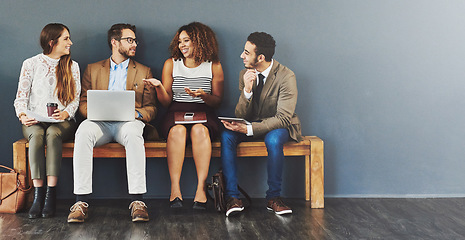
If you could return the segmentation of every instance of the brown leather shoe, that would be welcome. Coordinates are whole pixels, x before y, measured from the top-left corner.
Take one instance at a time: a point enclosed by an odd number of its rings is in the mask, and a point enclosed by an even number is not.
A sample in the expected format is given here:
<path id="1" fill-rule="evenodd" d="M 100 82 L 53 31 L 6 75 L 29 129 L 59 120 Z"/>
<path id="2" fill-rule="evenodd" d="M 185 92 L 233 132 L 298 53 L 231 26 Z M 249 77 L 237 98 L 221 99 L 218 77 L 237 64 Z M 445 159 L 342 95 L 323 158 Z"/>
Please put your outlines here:
<path id="1" fill-rule="evenodd" d="M 284 214 L 288 214 L 292 213 L 292 209 L 284 204 L 283 200 L 279 197 L 274 197 L 276 198 L 273 198 L 268 201 L 267 208 L 270 211 L 274 211 L 275 214 L 280 215 Z"/>
<path id="2" fill-rule="evenodd" d="M 70 213 L 68 216 L 67 222 L 70 223 L 81 223 L 85 221 L 85 220 L 88 216 L 88 213 L 87 215 L 89 205 L 85 202 L 79 201 L 80 202 L 76 202 L 70 209 Z"/>
<path id="3" fill-rule="evenodd" d="M 236 198 L 231 197 L 231 198 L 228 199 L 226 203 L 226 215 L 227 217 L 234 214 L 238 213 L 244 210 L 243 204 L 241 200 Z"/>
<path id="4" fill-rule="evenodd" d="M 129 205 L 129 209 L 131 209 L 131 214 L 133 223 L 134 222 L 145 222 L 149 221 L 149 215 L 148 217 L 147 207 L 145 203 L 141 201 L 134 201 Z"/>

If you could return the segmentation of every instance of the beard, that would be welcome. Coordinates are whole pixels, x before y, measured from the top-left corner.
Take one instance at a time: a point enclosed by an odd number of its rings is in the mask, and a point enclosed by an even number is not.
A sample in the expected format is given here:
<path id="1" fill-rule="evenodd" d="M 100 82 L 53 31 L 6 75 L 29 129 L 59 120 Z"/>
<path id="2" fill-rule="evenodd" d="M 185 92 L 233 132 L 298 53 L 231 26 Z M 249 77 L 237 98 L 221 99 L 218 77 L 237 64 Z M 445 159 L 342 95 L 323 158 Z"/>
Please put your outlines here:
<path id="1" fill-rule="evenodd" d="M 258 56 L 256 56 L 254 60 L 253 58 L 253 62 L 249 62 L 247 66 L 246 64 L 245 67 L 247 69 L 255 69 L 258 65 Z"/>
<path id="2" fill-rule="evenodd" d="M 132 54 L 132 55 L 129 53 L 130 49 L 119 48 L 119 50 L 118 50 L 120 54 L 126 58 L 130 58 L 135 56 L 135 54 Z"/>

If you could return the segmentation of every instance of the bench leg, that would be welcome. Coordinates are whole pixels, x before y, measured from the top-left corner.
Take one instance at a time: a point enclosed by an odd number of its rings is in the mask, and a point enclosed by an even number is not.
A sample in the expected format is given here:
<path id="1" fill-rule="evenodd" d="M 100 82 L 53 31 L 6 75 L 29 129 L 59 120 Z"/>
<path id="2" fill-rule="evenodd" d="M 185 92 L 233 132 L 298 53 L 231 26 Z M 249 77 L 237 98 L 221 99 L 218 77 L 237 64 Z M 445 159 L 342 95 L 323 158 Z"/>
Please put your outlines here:
<path id="1" fill-rule="evenodd" d="M 311 167 L 310 166 L 311 172 L 310 180 L 311 186 L 310 188 L 311 192 L 311 208 L 324 208 L 324 145 L 322 140 L 316 137 L 313 139 L 311 139 L 311 157 L 310 161 Z M 308 156 L 306 156 L 306 166 L 308 161 Z M 308 169 L 308 166 L 305 167 Z"/>
<path id="2" fill-rule="evenodd" d="M 20 174 L 26 176 L 26 182 L 28 186 L 33 186 L 32 180 L 30 175 L 30 171 L 28 171 L 27 149 L 26 148 L 27 141 L 24 138 L 13 143 L 13 168 Z M 26 194 L 28 195 L 26 207 L 28 208 L 31 204 L 33 199 L 32 197 L 33 193 L 32 195 L 30 192 Z"/>
<path id="3" fill-rule="evenodd" d="M 311 189 L 310 182 L 310 157 L 309 155 L 305 155 L 305 199 L 306 201 L 310 201 L 310 187 Z"/>
<path id="4" fill-rule="evenodd" d="M 19 174 L 26 175 L 28 171 L 27 170 L 27 163 L 26 142 L 21 140 L 20 141 L 14 142 L 13 145 L 13 167 Z"/>

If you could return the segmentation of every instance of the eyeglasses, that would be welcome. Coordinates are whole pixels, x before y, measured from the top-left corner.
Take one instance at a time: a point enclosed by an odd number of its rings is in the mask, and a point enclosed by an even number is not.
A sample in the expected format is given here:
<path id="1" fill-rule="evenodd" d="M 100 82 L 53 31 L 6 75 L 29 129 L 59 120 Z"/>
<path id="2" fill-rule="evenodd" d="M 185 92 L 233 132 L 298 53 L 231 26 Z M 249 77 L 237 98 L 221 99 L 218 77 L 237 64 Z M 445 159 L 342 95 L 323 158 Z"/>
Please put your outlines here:
<path id="1" fill-rule="evenodd" d="M 136 45 L 140 42 L 135 38 L 127 37 L 125 38 L 119 38 L 118 41 L 120 41 L 124 39 L 130 44 L 131 44 L 135 43 Z"/>

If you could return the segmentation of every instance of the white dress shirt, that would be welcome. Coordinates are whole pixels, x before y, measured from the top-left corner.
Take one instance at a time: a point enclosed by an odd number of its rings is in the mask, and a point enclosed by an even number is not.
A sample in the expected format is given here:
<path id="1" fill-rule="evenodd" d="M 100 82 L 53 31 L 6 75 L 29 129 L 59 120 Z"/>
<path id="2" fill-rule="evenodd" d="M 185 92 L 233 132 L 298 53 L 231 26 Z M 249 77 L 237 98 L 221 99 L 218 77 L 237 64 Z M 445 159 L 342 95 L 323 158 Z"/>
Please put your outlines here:
<path id="1" fill-rule="evenodd" d="M 273 58 L 270 65 L 270 66 L 262 72 L 261 73 L 256 70 L 256 79 L 258 79 L 258 74 L 262 74 L 264 77 L 263 81 L 263 85 L 265 85 L 266 81 L 267 78 L 270 72 L 273 65 Z M 247 136 L 253 136 L 253 129 L 251 124 L 247 124 Z M 244 96 L 248 99 L 252 98 L 253 92 L 247 93 L 244 88 Z M 259 81 L 256 81 L 258 86 Z"/>

